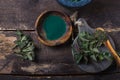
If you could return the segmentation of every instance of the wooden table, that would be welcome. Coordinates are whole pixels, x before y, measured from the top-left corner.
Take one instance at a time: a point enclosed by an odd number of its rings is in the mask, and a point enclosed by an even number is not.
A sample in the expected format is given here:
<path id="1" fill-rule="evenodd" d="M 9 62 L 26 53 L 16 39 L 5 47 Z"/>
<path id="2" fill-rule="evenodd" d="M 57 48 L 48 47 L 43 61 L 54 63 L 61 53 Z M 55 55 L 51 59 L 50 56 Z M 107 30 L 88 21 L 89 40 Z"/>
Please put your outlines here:
<path id="1" fill-rule="evenodd" d="M 119 80 L 120 78 L 120 68 L 117 68 L 115 64 L 111 65 L 108 69 L 100 73 L 94 74 L 87 73 L 79 69 L 77 65 L 74 63 L 71 51 L 71 46 L 72 42 L 71 39 L 66 43 L 62 45 L 55 47 L 48 47 L 43 45 L 38 41 L 37 36 L 34 24 L 37 18 L 40 14 L 42 12 L 45 10 L 58 10 L 66 13 L 70 15 L 77 10 L 75 9 L 71 9 L 65 8 L 57 3 L 56 0 L 0 0 L 0 34 L 5 34 L 6 36 L 5 35 L 6 38 L 11 37 L 17 37 L 15 32 L 17 31 L 15 30 L 23 30 L 24 32 L 32 37 L 35 43 L 37 48 L 35 54 L 36 56 L 35 61 L 31 62 L 31 61 L 22 60 L 11 52 L 7 52 L 10 54 L 4 57 L 6 58 L 4 59 L 0 57 L 0 80 L 3 79 L 3 80 L 7 79 L 18 80 L 25 80 L 27 79 L 32 80 L 36 80 L 40 79 L 43 80 L 47 78 L 55 80 L 58 79 L 66 80 L 67 79 L 73 79 L 80 80 L 78 79 L 87 80 L 107 80 L 107 79 L 111 80 L 116 79 L 114 80 Z M 112 37 L 115 42 L 116 48 L 116 50 L 120 50 L 120 37 L 119 39 L 120 33 L 120 0 L 92 0 L 94 1 L 90 4 L 84 7 L 77 9 L 79 13 L 79 17 L 85 18 L 88 22 L 90 26 L 94 28 L 98 27 L 102 27 L 106 29 Z M 0 48 L 0 52 L 2 53 L 2 51 Z M 6 63 L 5 64 L 5 65 L 2 64 Z"/>

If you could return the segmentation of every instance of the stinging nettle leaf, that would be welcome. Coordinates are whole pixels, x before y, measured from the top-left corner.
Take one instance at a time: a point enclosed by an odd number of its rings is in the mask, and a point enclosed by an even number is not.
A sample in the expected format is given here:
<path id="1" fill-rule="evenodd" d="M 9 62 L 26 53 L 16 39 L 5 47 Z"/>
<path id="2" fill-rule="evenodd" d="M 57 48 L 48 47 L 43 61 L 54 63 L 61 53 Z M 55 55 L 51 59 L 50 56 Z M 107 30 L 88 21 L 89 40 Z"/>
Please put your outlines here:
<path id="1" fill-rule="evenodd" d="M 80 51 L 78 52 L 75 51 L 75 53 L 80 53 L 77 55 L 73 57 L 77 59 L 74 59 L 79 62 L 76 63 L 80 62 L 81 61 L 81 58 L 80 61 L 79 60 L 79 56 L 81 56 L 82 54 L 83 58 L 82 56 L 83 62 L 84 60 L 86 64 L 90 58 L 94 60 L 95 61 L 101 60 L 99 61 L 101 61 L 105 59 L 105 56 L 110 57 L 109 51 L 108 53 L 106 52 L 102 52 L 99 50 L 101 46 L 102 46 L 104 41 L 107 40 L 107 36 L 105 32 L 101 31 L 95 31 L 95 33 L 91 34 L 90 34 L 87 32 L 80 32 L 80 35 L 79 33 L 77 41 L 78 47 L 75 46 L 72 48 L 81 49 L 77 51 Z"/>
<path id="2" fill-rule="evenodd" d="M 95 61 L 97 61 L 97 57 L 96 59 L 95 55 L 92 55 L 90 56 L 92 60 L 93 59 Z"/>
<path id="3" fill-rule="evenodd" d="M 99 50 L 96 48 L 94 48 L 91 50 L 97 53 L 99 53 Z"/>
<path id="4" fill-rule="evenodd" d="M 19 48 L 19 51 L 15 51 L 13 52 L 20 54 L 18 55 L 22 56 L 23 59 L 33 60 L 34 58 L 34 45 L 32 40 L 31 39 L 31 38 L 19 31 L 18 33 L 17 31 L 17 34 L 19 38 L 18 39 L 15 43 L 16 43 L 16 46 L 14 50 L 17 48 Z"/>

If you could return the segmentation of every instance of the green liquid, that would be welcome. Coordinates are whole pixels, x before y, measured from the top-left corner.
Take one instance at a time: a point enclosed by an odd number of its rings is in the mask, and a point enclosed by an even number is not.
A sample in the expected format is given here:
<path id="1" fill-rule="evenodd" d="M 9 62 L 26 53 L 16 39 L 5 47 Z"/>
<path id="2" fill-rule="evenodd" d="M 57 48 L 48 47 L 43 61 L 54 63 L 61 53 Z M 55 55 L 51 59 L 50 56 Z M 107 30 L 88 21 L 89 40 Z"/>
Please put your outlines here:
<path id="1" fill-rule="evenodd" d="M 66 31 L 66 24 L 63 18 L 59 16 L 55 15 L 50 15 L 46 17 L 43 23 L 43 28 L 46 34 L 47 39 L 50 40 L 56 40 L 63 36 Z"/>

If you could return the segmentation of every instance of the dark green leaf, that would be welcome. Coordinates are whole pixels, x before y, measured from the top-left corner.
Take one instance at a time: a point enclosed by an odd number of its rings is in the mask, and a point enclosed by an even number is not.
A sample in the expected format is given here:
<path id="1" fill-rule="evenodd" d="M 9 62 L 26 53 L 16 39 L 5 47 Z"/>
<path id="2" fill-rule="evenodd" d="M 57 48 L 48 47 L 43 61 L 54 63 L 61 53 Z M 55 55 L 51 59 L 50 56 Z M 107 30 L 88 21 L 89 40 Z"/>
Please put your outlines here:
<path id="1" fill-rule="evenodd" d="M 109 53 L 103 52 L 102 53 L 99 49 L 99 47 L 101 47 L 104 41 L 107 40 L 107 36 L 105 32 L 101 31 L 95 31 L 95 33 L 91 34 L 90 34 L 87 32 L 80 32 L 80 35 L 79 33 L 77 41 L 78 47 L 75 46 L 75 47 L 78 51 L 79 52 L 75 51 L 75 53 L 80 53 L 80 55 L 79 55 L 74 56 L 78 64 L 79 60 L 80 59 L 81 61 L 81 58 L 79 58 L 81 54 L 82 56 L 82 58 L 85 62 L 86 63 L 88 63 L 88 61 L 90 58 L 94 60 L 95 61 L 101 60 L 105 59 L 105 55 L 106 56 L 110 57 L 111 56 L 107 54 Z M 77 49 L 80 48 L 80 50 Z"/>
<path id="2" fill-rule="evenodd" d="M 99 55 L 98 57 L 100 61 L 104 60 L 104 56 L 103 55 Z"/>
<path id="3" fill-rule="evenodd" d="M 99 53 L 99 50 L 97 48 L 93 48 L 92 51 L 96 53 Z"/>
<path id="4" fill-rule="evenodd" d="M 22 36 L 21 41 L 22 42 L 27 40 L 27 36 L 23 35 L 25 36 Z"/>
<path id="5" fill-rule="evenodd" d="M 33 60 L 34 58 L 34 46 L 33 42 L 30 37 L 29 37 L 21 32 L 18 31 L 17 34 L 19 38 L 18 39 L 15 43 L 16 43 L 16 48 L 15 46 L 14 52 L 20 54 L 18 55 L 22 56 L 23 59 Z M 19 50 L 15 49 L 18 48 L 19 48 Z"/>
<path id="6" fill-rule="evenodd" d="M 18 31 L 15 33 L 19 36 L 21 36 L 23 34 L 19 31 Z"/>
<path id="7" fill-rule="evenodd" d="M 28 55 L 27 56 L 28 60 L 33 60 L 33 57 L 31 52 L 30 52 L 26 54 Z"/>
<path id="8" fill-rule="evenodd" d="M 78 65 L 79 63 L 82 59 L 83 56 L 81 55 L 79 55 L 77 62 Z"/>
<path id="9" fill-rule="evenodd" d="M 95 61 L 97 61 L 96 57 L 94 56 L 96 55 L 92 55 L 90 56 L 92 60 L 93 59 Z"/>

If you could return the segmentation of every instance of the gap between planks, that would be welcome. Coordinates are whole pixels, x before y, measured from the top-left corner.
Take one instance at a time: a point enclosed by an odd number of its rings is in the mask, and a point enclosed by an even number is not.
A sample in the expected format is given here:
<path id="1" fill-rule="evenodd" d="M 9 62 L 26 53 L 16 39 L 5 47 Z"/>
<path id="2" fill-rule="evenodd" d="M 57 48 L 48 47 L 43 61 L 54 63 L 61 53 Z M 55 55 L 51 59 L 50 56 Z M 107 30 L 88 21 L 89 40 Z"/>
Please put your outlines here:
<path id="1" fill-rule="evenodd" d="M 0 74 L 0 75 L 5 76 L 18 76 L 23 77 L 21 76 L 25 77 L 23 76 L 28 77 L 26 76 L 31 77 L 29 76 L 34 77 L 41 77 L 54 76 L 92 76 L 105 75 L 111 75 L 120 74 L 120 72 L 112 72 L 110 73 L 87 73 L 83 74 L 85 73 L 81 74 Z"/>
<path id="2" fill-rule="evenodd" d="M 19 30 L 22 31 L 29 31 L 33 32 L 37 30 Z M 9 31 L 18 31 L 16 30 L 0 30 L 1 31 L 6 31 L 4 32 Z"/>

